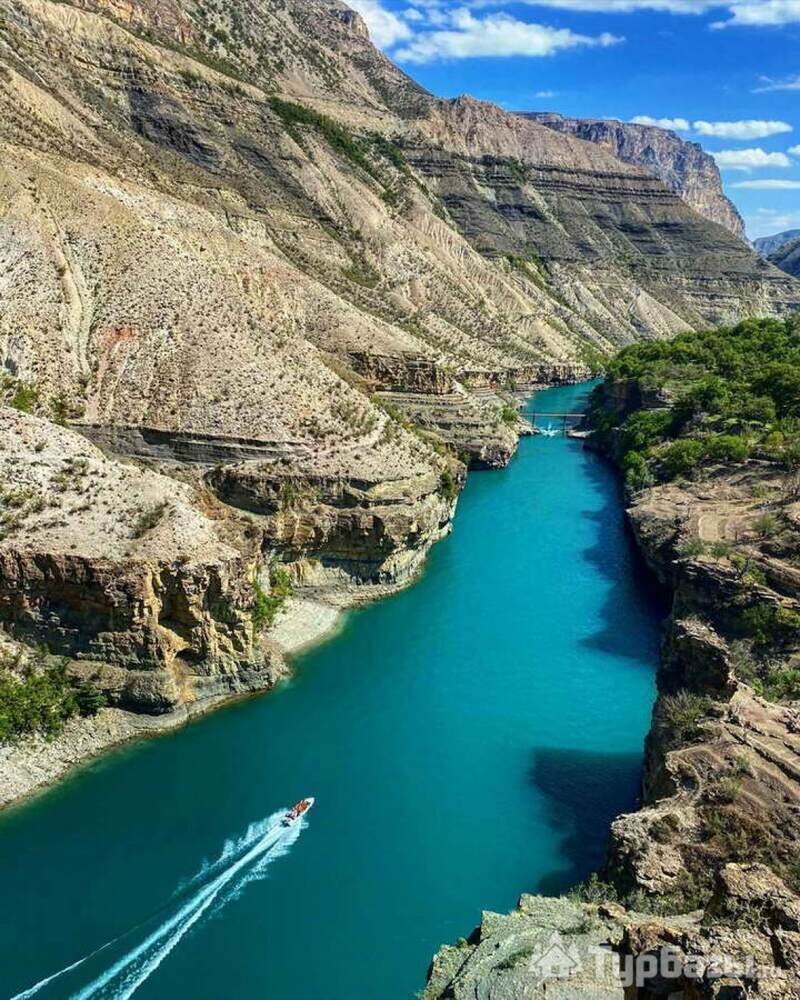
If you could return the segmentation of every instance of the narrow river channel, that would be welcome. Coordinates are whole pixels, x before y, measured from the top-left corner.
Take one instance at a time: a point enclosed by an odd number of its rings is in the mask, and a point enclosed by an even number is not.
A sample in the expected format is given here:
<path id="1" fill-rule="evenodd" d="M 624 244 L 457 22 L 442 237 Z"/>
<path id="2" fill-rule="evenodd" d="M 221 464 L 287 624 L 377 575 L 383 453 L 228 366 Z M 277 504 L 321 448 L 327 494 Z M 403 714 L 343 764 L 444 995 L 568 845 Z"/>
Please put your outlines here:
<path id="1" fill-rule="evenodd" d="M 350 614 L 337 637 L 299 658 L 295 680 L 275 693 L 226 708 L 174 734 L 112 753 L 45 795 L 0 816 L 0 998 L 12 997 L 112 940 L 112 946 L 38 991 L 37 997 L 135 997 L 149 1000 L 409 1000 L 424 983 L 427 964 L 439 945 L 469 933 L 484 909 L 509 910 L 523 891 L 562 892 L 602 862 L 612 817 L 635 806 L 654 690 L 661 610 L 640 570 L 624 525 L 618 485 L 610 468 L 576 442 L 560 437 L 527 439 L 509 470 L 471 475 L 451 537 L 434 549 L 422 580 L 396 597 Z M 266 818 L 304 796 L 317 796 L 306 828 L 276 853 Z M 566 411 L 584 405 L 586 386 L 548 390 L 536 399 L 540 409 Z"/>

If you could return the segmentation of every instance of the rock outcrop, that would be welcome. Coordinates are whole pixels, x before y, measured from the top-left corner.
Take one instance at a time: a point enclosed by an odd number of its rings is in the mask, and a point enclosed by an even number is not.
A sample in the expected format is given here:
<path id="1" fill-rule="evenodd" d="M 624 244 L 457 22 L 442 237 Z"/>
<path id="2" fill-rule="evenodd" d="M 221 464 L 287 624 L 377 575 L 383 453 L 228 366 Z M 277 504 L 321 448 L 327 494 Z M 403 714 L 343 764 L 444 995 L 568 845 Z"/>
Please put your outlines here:
<path id="1" fill-rule="evenodd" d="M 78 661 L 76 668 L 108 694 L 113 704 L 156 714 L 272 685 L 284 673 L 283 662 L 255 633 L 251 613 L 254 596 L 252 582 L 261 562 L 258 534 L 188 485 L 109 459 L 74 432 L 3 407 L 0 411 L 0 536 L 0 622 L 18 638 Z"/>
<path id="2" fill-rule="evenodd" d="M 465 941 L 443 948 L 433 960 L 424 1000 L 553 1000 L 706 1000 L 754 997 L 793 1000 L 800 996 L 800 899 L 765 867 L 757 864 L 731 865 L 721 870 L 708 911 L 672 917 L 651 916 L 613 904 L 582 903 L 577 899 L 551 899 L 523 896 L 516 911 L 507 915 L 484 913 L 480 927 Z"/>
<path id="3" fill-rule="evenodd" d="M 745 238 L 744 222 L 735 206 L 724 194 L 720 172 L 713 156 L 705 152 L 699 144 L 681 138 L 674 132 L 654 126 L 626 123 L 611 119 L 575 119 L 552 113 L 525 113 L 524 116 L 555 130 L 601 145 L 622 161 L 640 166 L 661 180 L 698 212 L 709 220 L 725 227 L 741 239 Z"/>

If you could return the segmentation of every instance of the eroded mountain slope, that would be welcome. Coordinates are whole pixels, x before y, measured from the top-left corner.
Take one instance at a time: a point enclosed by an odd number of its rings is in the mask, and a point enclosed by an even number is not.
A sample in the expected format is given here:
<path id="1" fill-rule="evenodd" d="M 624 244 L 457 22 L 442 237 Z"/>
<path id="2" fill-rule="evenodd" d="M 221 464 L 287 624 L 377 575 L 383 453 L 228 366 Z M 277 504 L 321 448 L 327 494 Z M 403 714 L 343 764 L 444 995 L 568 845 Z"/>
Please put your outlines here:
<path id="1" fill-rule="evenodd" d="M 553 113 L 533 112 L 523 115 L 555 130 L 604 146 L 618 159 L 640 166 L 661 180 L 704 217 L 723 226 L 740 238 L 745 239 L 744 222 L 735 206 L 724 194 L 720 172 L 713 157 L 704 151 L 700 145 L 683 139 L 673 132 L 658 127 L 607 119 L 576 119 Z"/>

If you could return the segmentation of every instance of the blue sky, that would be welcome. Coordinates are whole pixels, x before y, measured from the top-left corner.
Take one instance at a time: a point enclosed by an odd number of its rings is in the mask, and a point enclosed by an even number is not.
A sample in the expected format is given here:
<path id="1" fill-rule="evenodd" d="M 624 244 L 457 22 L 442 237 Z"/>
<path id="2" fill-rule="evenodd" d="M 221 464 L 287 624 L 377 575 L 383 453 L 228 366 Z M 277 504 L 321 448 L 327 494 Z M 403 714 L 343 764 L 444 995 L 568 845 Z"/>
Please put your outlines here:
<path id="1" fill-rule="evenodd" d="M 646 118 L 669 121 L 683 137 L 697 141 L 718 157 L 727 192 L 744 215 L 751 238 L 800 226 L 800 0 L 524 0 L 347 0 L 366 17 L 374 40 L 398 63 L 434 93 L 448 98 L 465 92 L 513 110 L 552 110 L 579 117 Z"/>

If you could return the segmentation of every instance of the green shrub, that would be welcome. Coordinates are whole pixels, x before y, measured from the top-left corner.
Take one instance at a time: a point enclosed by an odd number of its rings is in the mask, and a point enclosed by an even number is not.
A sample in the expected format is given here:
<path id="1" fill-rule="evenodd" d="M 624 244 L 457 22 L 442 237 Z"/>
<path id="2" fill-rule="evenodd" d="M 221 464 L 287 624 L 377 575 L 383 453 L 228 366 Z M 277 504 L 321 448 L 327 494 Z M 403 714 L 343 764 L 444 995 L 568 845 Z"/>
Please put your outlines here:
<path id="1" fill-rule="evenodd" d="M 74 697 L 80 715 L 84 717 L 95 717 L 101 709 L 107 705 L 107 698 L 99 689 L 89 682 L 84 682 L 77 685 L 74 689 Z"/>
<path id="2" fill-rule="evenodd" d="M 757 517 L 753 523 L 753 527 L 757 534 L 763 539 L 769 538 L 776 533 L 779 527 L 779 520 L 774 514 L 766 513 Z"/>
<path id="3" fill-rule="evenodd" d="M 78 714 L 93 715 L 105 705 L 105 698 L 95 686 L 88 682 L 76 682 L 69 676 L 67 660 L 55 660 L 43 653 L 31 657 L 25 664 L 7 657 L 0 662 L 0 745 L 12 744 L 29 735 L 40 735 L 49 740 L 56 738 L 62 731 L 66 721 Z"/>
<path id="4" fill-rule="evenodd" d="M 440 496 L 448 502 L 454 501 L 459 496 L 460 488 L 457 479 L 449 469 L 446 469 L 441 473 L 438 492 Z"/>
<path id="5" fill-rule="evenodd" d="M 681 439 L 670 444 L 660 455 L 662 469 L 666 477 L 670 479 L 685 475 L 698 466 L 704 454 L 704 447 L 699 441 L 692 439 Z"/>
<path id="6" fill-rule="evenodd" d="M 270 589 L 266 590 L 257 576 L 253 583 L 254 597 L 251 612 L 254 631 L 259 634 L 271 627 L 280 611 L 293 592 L 293 587 L 290 573 L 284 566 L 276 565 L 271 568 L 270 577 Z"/>
<path id="7" fill-rule="evenodd" d="M 659 728 L 664 731 L 671 746 L 684 746 L 694 739 L 700 734 L 700 723 L 708 716 L 712 703 L 709 698 L 683 689 L 676 694 L 663 696 L 658 703 L 656 718 Z"/>
<path id="8" fill-rule="evenodd" d="M 793 646 L 800 643 L 800 614 L 790 609 L 766 603 L 761 603 L 745 610 L 742 616 L 742 625 L 745 634 L 761 647 L 778 646 Z"/>
<path id="9" fill-rule="evenodd" d="M 795 668 L 783 667 L 767 674 L 760 686 L 759 692 L 765 699 L 776 702 L 787 701 L 800 701 L 800 670 Z"/>
<path id="10" fill-rule="evenodd" d="M 632 451 L 641 452 L 645 451 L 668 438 L 673 421 L 673 414 L 668 410 L 649 410 L 636 412 L 627 418 L 621 428 L 620 437 L 620 444 L 623 454 Z"/>
<path id="11" fill-rule="evenodd" d="M 11 406 L 18 411 L 29 414 L 33 412 L 38 404 L 39 396 L 38 392 L 34 386 L 26 384 L 19 383 L 16 387 L 11 400 Z"/>
<path id="12" fill-rule="evenodd" d="M 707 543 L 698 537 L 694 537 L 689 539 L 680 546 L 677 553 L 682 557 L 687 558 L 695 558 L 707 554 L 709 548 Z"/>
<path id="13" fill-rule="evenodd" d="M 502 408 L 500 416 L 502 421 L 505 425 L 513 427 L 517 425 L 519 421 L 519 410 L 512 403 L 506 403 Z"/>
<path id="14" fill-rule="evenodd" d="M 142 512 L 134 524 L 132 530 L 132 539 L 140 539 L 153 530 L 160 524 L 169 506 L 168 502 L 164 501 L 157 504 L 149 510 Z"/>
<path id="15" fill-rule="evenodd" d="M 644 456 L 636 451 L 630 451 L 623 460 L 623 466 L 626 488 L 633 493 L 638 493 L 655 485 L 655 478 Z"/>
<path id="16" fill-rule="evenodd" d="M 606 902 L 617 902 L 619 898 L 619 892 L 613 884 L 603 881 L 597 873 L 592 873 L 587 879 L 577 885 L 568 893 L 568 897 L 578 902 L 594 904 L 600 904 Z"/>
<path id="17" fill-rule="evenodd" d="M 727 463 L 740 463 L 746 461 L 750 454 L 750 449 L 747 443 L 743 438 L 729 435 L 712 435 L 704 441 L 705 456 L 712 460 Z"/>

